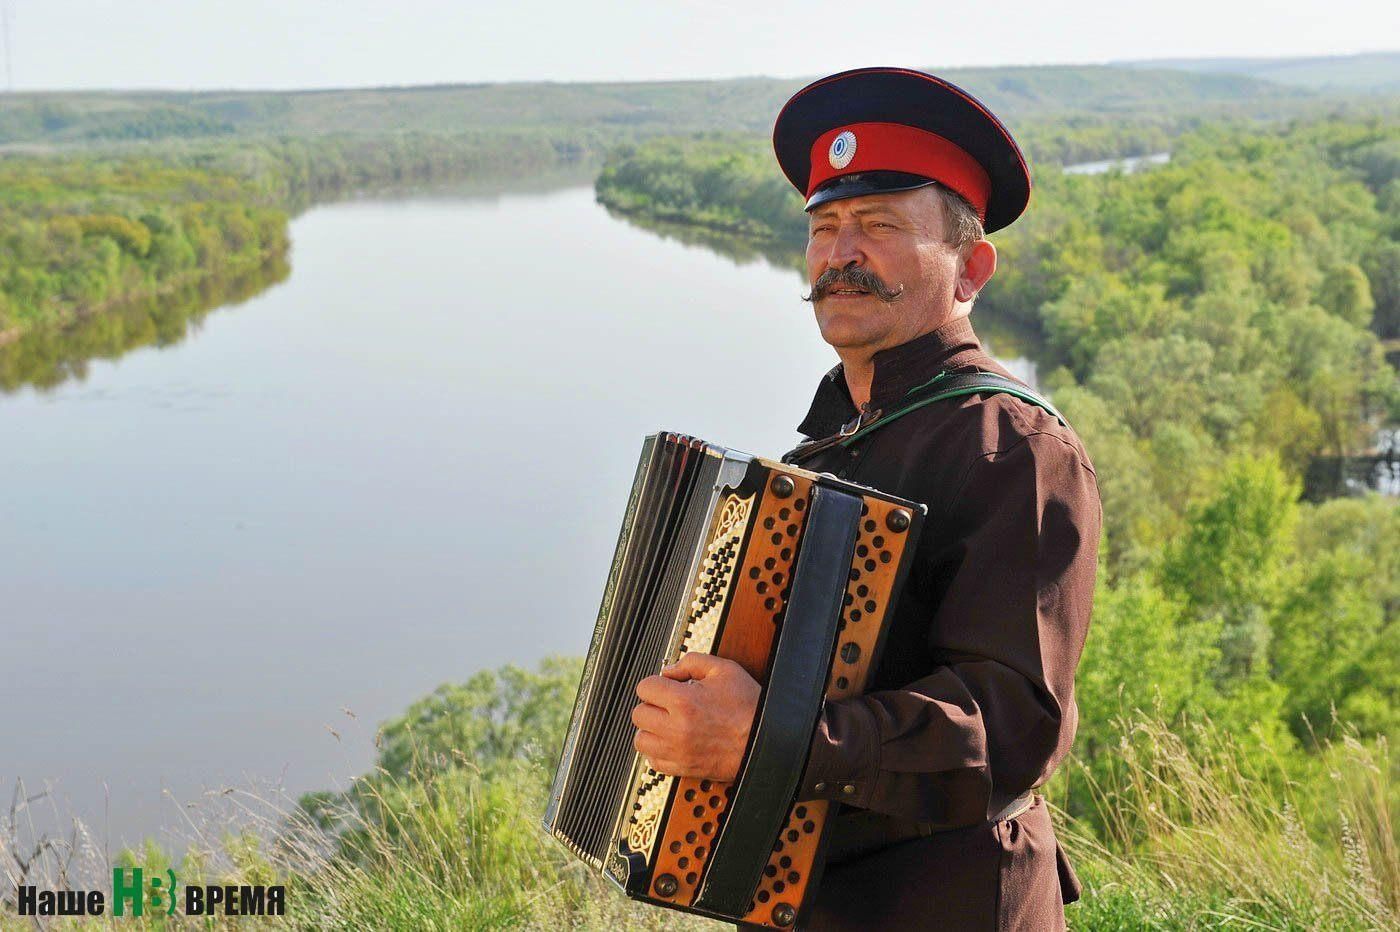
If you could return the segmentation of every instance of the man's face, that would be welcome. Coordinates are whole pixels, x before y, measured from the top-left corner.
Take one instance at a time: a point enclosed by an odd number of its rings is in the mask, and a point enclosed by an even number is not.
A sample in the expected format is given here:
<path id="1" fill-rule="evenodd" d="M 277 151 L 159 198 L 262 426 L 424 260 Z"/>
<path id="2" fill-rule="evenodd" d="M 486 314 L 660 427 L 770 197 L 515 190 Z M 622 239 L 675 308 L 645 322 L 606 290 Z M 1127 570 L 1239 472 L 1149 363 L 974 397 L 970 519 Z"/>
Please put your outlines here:
<path id="1" fill-rule="evenodd" d="M 931 185 L 918 189 L 845 198 L 823 204 L 809 213 L 809 237 L 805 258 L 816 318 L 824 340 L 836 348 L 869 353 L 899 345 L 951 319 L 960 262 L 958 251 L 944 243 L 944 222 L 937 192 Z M 898 295 L 887 301 L 878 294 L 841 281 L 819 289 L 822 273 L 834 273 L 853 264 L 886 287 L 886 298 L 897 291 Z"/>

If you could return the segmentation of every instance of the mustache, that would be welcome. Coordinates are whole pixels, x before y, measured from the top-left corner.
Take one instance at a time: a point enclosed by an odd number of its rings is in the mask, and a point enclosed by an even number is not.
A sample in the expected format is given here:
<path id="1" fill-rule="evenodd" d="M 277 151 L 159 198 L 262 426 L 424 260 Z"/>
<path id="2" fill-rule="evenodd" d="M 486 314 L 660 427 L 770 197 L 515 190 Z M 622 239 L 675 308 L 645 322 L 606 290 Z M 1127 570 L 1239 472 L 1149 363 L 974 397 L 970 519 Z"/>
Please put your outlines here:
<path id="1" fill-rule="evenodd" d="M 809 302 L 823 299 L 835 288 L 844 284 L 870 293 L 887 303 L 894 301 L 904 292 L 903 284 L 890 288 L 874 273 L 863 267 L 852 263 L 841 269 L 829 268 L 821 274 L 808 294 L 801 299 Z"/>

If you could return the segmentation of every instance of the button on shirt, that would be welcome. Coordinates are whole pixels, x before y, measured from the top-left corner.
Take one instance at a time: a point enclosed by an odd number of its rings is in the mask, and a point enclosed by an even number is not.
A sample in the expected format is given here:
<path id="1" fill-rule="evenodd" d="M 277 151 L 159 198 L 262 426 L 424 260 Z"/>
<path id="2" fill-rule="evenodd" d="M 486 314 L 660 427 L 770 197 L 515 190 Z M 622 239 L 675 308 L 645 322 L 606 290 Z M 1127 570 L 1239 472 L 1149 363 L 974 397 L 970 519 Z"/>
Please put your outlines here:
<path id="1" fill-rule="evenodd" d="M 890 621 L 882 654 L 864 695 L 824 704 L 800 795 L 843 802 L 828 824 L 832 857 L 809 928 L 846 928 L 845 911 L 879 897 L 870 877 L 897 890 L 914 883 L 921 890 L 907 914 L 898 902 L 886 902 L 888 923 L 921 929 L 920 918 L 940 928 L 1024 926 L 1049 929 L 1063 924 L 1062 903 L 1078 897 L 1078 884 L 1056 843 L 1043 802 L 1009 824 L 987 822 L 1024 792 L 1043 783 L 1070 749 L 1078 720 L 1072 683 L 1090 619 L 1102 514 L 1093 466 L 1077 435 L 1045 410 L 1006 393 L 981 393 L 923 406 L 848 446 L 829 446 L 800 463 L 807 469 L 824 471 L 926 504 L 929 510 L 907 581 Z M 869 410 L 893 411 L 906 392 L 944 371 L 984 370 L 1015 378 L 986 354 L 966 317 L 875 356 Z M 857 414 L 839 365 L 822 379 L 800 432 L 811 439 L 830 436 Z M 966 926 L 932 902 L 943 879 L 973 922 Z M 1007 853 L 1019 845 L 1026 855 L 1012 873 Z M 849 914 L 851 929 L 871 921 L 871 912 Z M 891 849 L 882 840 L 905 840 Z"/>

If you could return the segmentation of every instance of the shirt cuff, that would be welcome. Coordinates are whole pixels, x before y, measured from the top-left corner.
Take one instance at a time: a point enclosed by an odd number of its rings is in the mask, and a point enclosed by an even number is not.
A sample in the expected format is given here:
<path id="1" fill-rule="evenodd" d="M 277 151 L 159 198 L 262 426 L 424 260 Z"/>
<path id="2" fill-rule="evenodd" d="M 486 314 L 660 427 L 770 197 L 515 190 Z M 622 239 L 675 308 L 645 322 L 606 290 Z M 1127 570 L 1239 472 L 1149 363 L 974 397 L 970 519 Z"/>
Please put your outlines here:
<path id="1" fill-rule="evenodd" d="M 799 798 L 834 800 L 865 809 L 873 793 L 880 764 L 881 744 L 877 719 L 870 707 L 860 696 L 837 700 L 825 700 L 817 724 L 799 794 Z"/>

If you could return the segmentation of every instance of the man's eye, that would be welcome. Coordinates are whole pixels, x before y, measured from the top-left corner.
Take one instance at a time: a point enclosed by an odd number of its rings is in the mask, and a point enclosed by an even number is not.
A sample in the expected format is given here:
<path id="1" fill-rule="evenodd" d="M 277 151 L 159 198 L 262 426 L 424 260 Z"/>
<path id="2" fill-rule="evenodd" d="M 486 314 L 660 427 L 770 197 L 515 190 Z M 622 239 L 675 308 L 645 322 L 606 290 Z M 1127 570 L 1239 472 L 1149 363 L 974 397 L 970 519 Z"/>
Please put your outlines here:
<path id="1" fill-rule="evenodd" d="M 893 225 L 888 223 L 879 221 L 875 221 L 871 226 L 878 227 L 889 228 L 893 228 Z"/>

